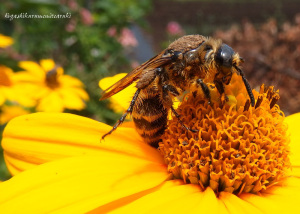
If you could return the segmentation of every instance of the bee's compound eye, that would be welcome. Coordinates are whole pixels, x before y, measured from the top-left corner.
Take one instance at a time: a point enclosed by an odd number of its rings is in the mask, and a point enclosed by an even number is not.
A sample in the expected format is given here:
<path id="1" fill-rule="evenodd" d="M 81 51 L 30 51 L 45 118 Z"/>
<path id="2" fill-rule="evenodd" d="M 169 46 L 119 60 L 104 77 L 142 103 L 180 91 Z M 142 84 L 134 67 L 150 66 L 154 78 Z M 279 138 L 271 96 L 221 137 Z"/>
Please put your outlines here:
<path id="1" fill-rule="evenodd" d="M 231 47 L 225 44 L 223 44 L 218 50 L 215 57 L 216 62 L 221 66 L 228 67 L 232 67 L 232 62 L 234 53 L 235 53 Z"/>

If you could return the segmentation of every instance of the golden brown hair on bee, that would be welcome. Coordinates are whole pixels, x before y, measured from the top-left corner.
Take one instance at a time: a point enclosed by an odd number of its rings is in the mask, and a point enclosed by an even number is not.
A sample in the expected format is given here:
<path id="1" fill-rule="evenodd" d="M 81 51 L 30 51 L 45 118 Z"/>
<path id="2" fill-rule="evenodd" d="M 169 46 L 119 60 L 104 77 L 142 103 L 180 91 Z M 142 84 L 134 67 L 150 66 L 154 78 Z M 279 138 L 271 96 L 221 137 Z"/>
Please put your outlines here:
<path id="1" fill-rule="evenodd" d="M 220 94 L 226 98 L 224 87 L 230 83 L 233 72 L 237 72 L 242 78 L 250 98 L 251 105 L 254 106 L 255 102 L 251 88 L 240 66 L 243 60 L 232 48 L 225 44 L 220 40 L 199 35 L 190 35 L 179 38 L 172 43 L 163 51 L 156 56 L 141 65 L 129 73 L 122 79 L 107 89 L 102 96 L 101 100 L 105 99 L 119 92 L 134 82 L 137 82 L 136 86 L 137 90 L 127 110 L 113 127 L 111 131 L 101 137 L 103 139 L 114 131 L 125 119 L 127 114 L 131 113 L 136 127 L 137 132 L 141 135 L 145 142 L 157 148 L 160 138 L 167 126 L 167 115 L 171 109 L 173 113 L 178 119 L 182 126 L 188 130 L 195 131 L 184 125 L 181 121 L 179 115 L 172 106 L 174 97 L 181 95 L 186 90 L 203 93 L 210 103 L 210 91 L 206 83 L 214 83 Z"/>

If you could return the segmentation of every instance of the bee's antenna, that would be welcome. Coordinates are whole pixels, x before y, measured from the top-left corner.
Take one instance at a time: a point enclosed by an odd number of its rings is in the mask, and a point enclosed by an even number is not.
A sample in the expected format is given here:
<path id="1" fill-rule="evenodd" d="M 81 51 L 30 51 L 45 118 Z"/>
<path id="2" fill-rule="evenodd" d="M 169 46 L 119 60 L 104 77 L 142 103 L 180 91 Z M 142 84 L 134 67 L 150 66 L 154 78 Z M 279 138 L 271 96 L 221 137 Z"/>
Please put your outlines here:
<path id="1" fill-rule="evenodd" d="M 244 73 L 238 66 L 234 65 L 234 66 L 239 73 L 242 78 L 243 81 L 246 88 L 246 89 L 251 101 L 251 106 L 254 107 L 255 103 L 255 99 L 253 94 L 252 91 L 251 87 L 248 81 L 245 77 L 245 74 Z"/>

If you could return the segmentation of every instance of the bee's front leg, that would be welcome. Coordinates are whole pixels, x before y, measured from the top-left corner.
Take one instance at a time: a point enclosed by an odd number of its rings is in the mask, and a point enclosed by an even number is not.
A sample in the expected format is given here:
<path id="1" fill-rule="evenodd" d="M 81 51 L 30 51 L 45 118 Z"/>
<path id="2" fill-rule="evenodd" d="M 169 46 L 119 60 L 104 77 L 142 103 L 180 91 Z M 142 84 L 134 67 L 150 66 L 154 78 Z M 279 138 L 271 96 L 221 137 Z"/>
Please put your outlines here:
<path id="1" fill-rule="evenodd" d="M 175 97 L 180 95 L 179 94 L 179 93 L 175 87 L 171 85 L 166 85 L 168 84 L 164 85 L 163 84 L 162 90 L 163 88 L 163 99 L 170 99 L 168 100 L 169 101 L 164 100 L 164 102 L 168 103 L 168 101 L 172 104 L 173 103 L 170 95 L 168 94 L 170 94 Z M 171 108 L 171 109 L 174 115 L 175 115 L 182 127 L 189 131 L 194 132 L 198 132 L 199 130 L 192 129 L 186 126 L 181 119 L 180 116 L 173 107 L 171 104 Z"/>
<path id="2" fill-rule="evenodd" d="M 225 94 L 225 90 L 224 85 L 223 83 L 218 81 L 214 81 L 214 83 L 221 97 L 221 101 L 225 100 L 223 101 L 228 102 L 229 100 L 228 96 Z"/>
<path id="3" fill-rule="evenodd" d="M 197 79 L 196 82 L 199 86 L 200 85 L 203 92 L 207 100 L 208 100 L 208 104 L 211 105 L 211 98 L 210 91 L 208 87 L 203 81 L 202 79 Z"/>

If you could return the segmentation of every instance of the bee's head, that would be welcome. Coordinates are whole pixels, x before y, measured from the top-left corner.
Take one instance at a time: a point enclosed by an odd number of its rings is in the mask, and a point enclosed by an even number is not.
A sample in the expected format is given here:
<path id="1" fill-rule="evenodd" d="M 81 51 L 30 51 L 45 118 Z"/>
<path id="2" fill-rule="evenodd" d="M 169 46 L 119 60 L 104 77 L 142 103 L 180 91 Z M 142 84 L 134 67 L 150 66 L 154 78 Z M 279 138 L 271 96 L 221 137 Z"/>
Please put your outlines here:
<path id="1" fill-rule="evenodd" d="M 232 67 L 234 66 L 238 66 L 242 61 L 243 63 L 243 59 L 239 57 L 240 56 L 236 53 L 234 51 L 231 47 L 225 44 L 222 44 L 217 51 L 215 55 L 215 61 L 217 65 L 219 70 L 225 75 L 232 73 Z"/>

